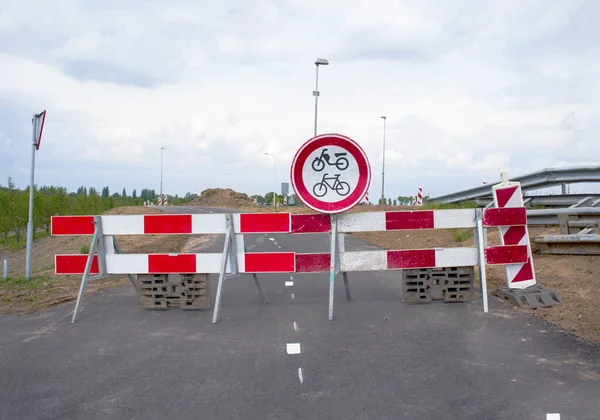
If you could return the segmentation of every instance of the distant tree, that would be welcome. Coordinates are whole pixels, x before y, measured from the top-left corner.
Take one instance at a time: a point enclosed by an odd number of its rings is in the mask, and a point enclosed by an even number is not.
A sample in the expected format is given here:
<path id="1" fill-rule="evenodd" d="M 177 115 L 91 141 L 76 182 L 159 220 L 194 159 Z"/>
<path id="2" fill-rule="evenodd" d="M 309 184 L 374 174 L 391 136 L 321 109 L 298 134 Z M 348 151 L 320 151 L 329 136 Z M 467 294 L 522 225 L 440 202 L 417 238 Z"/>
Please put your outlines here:
<path id="1" fill-rule="evenodd" d="M 397 201 L 395 198 L 393 201 L 393 205 L 396 206 L 397 206 Z"/>
<path id="2" fill-rule="evenodd" d="M 15 189 L 15 185 L 13 181 L 12 182 L 12 177 L 9 176 L 8 181 L 8 189 L 11 190 Z"/>
<path id="3" fill-rule="evenodd" d="M 138 198 L 137 197 L 136 189 L 134 189 L 132 193 L 132 198 L 134 199 Z"/>
<path id="4" fill-rule="evenodd" d="M 392 199 L 390 198 L 387 199 L 387 203 L 390 207 L 392 204 Z"/>
<path id="5" fill-rule="evenodd" d="M 109 187 L 107 186 L 103 188 L 102 193 L 102 198 L 108 198 L 110 195 L 109 191 Z"/>
<path id="6" fill-rule="evenodd" d="M 123 188 L 122 195 L 122 197 L 127 197 L 126 190 L 127 189 Z"/>

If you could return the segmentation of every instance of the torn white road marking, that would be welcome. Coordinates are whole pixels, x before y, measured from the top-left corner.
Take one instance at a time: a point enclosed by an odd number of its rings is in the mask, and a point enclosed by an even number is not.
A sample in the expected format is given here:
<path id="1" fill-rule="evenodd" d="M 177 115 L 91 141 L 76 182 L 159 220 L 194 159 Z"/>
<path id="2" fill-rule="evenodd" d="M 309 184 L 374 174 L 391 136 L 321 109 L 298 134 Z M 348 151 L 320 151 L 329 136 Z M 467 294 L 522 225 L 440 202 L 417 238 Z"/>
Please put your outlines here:
<path id="1" fill-rule="evenodd" d="M 293 327 L 295 331 L 298 331 L 298 326 L 296 322 L 293 322 Z"/>
<path id="2" fill-rule="evenodd" d="M 287 353 L 290 354 L 300 354 L 301 352 L 300 343 L 287 343 Z"/>
<path id="3" fill-rule="evenodd" d="M 293 281 L 285 281 L 285 286 L 292 286 L 294 285 Z"/>
<path id="4" fill-rule="evenodd" d="M 560 420 L 560 414 L 558 413 L 548 413 L 546 419 L 547 420 Z"/>
<path id="5" fill-rule="evenodd" d="M 303 383 L 303 374 L 302 369 L 300 366 L 298 369 L 298 374 L 300 382 Z"/>
<path id="6" fill-rule="evenodd" d="M 275 239 L 270 237 L 269 236 L 269 240 L 274 241 L 275 241 Z"/>

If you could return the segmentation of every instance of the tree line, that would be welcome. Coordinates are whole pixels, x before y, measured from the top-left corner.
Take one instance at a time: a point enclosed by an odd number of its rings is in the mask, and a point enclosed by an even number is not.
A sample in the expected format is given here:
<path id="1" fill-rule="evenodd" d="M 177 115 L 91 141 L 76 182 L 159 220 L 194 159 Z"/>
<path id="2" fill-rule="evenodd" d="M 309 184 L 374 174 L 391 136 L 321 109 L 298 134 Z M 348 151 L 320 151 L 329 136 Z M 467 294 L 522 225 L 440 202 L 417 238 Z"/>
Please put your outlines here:
<path id="1" fill-rule="evenodd" d="M 385 198 L 384 205 L 393 206 L 408 206 L 412 205 L 412 200 L 417 198 L 415 196 L 399 196 L 393 199 L 391 198 Z M 427 196 L 423 196 L 422 203 L 428 202 L 430 198 L 427 194 Z M 381 205 L 382 203 L 382 198 L 378 198 L 378 204 Z"/>
<path id="2" fill-rule="evenodd" d="M 51 217 L 55 215 L 73 215 L 100 214 L 112 208 L 122 206 L 143 206 L 145 201 L 151 201 L 155 204 L 158 197 L 154 189 L 142 189 L 139 195 L 135 189 L 129 196 L 125 188 L 119 193 L 110 194 L 109 187 L 103 187 L 100 193 L 93 187 L 80 186 L 75 192 L 67 192 L 67 188 L 54 186 L 34 186 L 33 209 L 33 223 L 36 230 L 41 229 L 49 235 L 51 226 Z M 10 177 L 7 187 L 0 187 L 0 243 L 5 245 L 9 243 L 9 237 L 14 237 L 18 249 L 20 244 L 25 241 L 28 220 L 29 202 L 29 187 L 22 190 L 16 188 Z M 184 204 L 194 199 L 197 195 L 188 193 L 184 198 L 167 195 L 171 204 Z"/>

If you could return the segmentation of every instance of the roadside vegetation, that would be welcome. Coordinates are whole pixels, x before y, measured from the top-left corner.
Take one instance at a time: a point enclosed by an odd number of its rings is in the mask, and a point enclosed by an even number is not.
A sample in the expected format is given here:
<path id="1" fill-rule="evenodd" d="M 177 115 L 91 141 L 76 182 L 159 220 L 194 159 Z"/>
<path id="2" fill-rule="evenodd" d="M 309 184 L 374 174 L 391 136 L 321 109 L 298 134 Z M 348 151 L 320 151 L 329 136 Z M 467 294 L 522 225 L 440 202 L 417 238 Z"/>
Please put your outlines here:
<path id="1" fill-rule="evenodd" d="M 124 188 L 121 193 L 115 193 L 111 194 L 108 187 L 104 187 L 100 192 L 93 187 L 79 187 L 76 192 L 67 192 L 67 188 L 55 186 L 45 186 L 38 188 L 37 185 L 34 189 L 33 223 L 36 231 L 33 239 L 40 239 L 50 234 L 51 217 L 55 215 L 71 215 L 100 214 L 112 208 L 123 206 L 143 206 L 145 201 L 150 201 L 156 204 L 157 195 L 154 189 L 143 189 L 139 195 L 135 189 L 129 196 Z M 6 187 L 0 186 L 0 252 L 5 251 L 14 252 L 26 246 L 26 238 L 29 204 L 29 186 L 23 190 L 16 188 L 10 177 Z M 171 204 L 175 205 L 187 203 L 198 196 L 188 193 L 184 198 L 167 195 Z"/>

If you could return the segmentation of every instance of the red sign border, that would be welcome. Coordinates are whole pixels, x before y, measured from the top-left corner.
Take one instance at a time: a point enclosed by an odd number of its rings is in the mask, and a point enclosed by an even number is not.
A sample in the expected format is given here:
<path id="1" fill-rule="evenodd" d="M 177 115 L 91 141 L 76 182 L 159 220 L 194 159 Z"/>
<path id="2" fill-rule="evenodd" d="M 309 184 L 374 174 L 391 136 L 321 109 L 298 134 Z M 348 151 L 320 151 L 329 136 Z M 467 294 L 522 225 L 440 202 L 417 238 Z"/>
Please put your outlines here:
<path id="1" fill-rule="evenodd" d="M 36 150 L 39 150 L 40 145 L 45 121 L 46 115 L 46 110 L 44 110 L 41 116 L 42 118 L 40 130 L 39 137 L 37 140 L 36 146 Z M 37 136 L 37 133 L 34 134 Z"/>
<path id="2" fill-rule="evenodd" d="M 300 200 L 311 209 L 322 213 L 331 214 L 340 213 L 348 210 L 357 205 L 365 196 L 370 185 L 371 177 L 371 168 L 366 154 L 360 145 L 355 141 L 344 135 L 336 133 L 320 134 L 310 139 L 299 148 L 294 157 L 290 170 L 290 177 L 293 189 Z M 302 170 L 308 156 L 315 150 L 326 145 L 338 146 L 344 148 L 354 157 L 358 164 L 359 168 L 359 179 L 358 184 L 352 193 L 342 200 L 332 203 L 321 201 L 312 196 L 302 181 Z M 364 172 L 366 169 L 366 177 Z"/>

